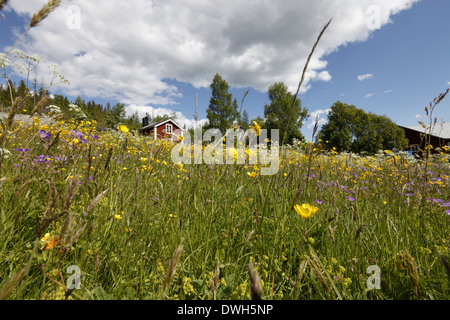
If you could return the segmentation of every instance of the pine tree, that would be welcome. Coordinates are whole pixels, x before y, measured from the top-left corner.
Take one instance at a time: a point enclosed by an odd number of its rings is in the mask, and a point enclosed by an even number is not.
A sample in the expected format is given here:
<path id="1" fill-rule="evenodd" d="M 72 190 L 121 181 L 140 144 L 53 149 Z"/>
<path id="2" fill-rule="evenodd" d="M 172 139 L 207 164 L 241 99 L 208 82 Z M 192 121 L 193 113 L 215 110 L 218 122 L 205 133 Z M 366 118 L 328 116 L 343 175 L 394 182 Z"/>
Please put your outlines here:
<path id="1" fill-rule="evenodd" d="M 226 131 L 226 130 L 230 128 L 238 118 L 238 107 L 236 98 L 233 102 L 232 93 L 228 93 L 229 85 L 220 75 L 216 73 L 210 86 L 212 90 L 212 94 L 209 106 L 207 110 L 207 117 L 209 121 L 208 128 L 220 130 L 223 135 Z"/>

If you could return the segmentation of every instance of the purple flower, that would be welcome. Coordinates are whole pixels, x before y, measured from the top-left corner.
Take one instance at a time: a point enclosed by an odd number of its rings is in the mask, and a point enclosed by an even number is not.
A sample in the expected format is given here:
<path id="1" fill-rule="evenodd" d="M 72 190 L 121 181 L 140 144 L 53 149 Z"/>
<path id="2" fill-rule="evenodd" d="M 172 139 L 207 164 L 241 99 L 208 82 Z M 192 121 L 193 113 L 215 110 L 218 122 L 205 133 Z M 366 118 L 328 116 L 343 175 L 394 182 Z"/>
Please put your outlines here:
<path id="1" fill-rule="evenodd" d="M 32 160 L 39 163 L 45 163 L 50 161 L 44 156 L 46 155 L 41 155 L 39 156 L 35 156 L 35 159 Z"/>
<path id="2" fill-rule="evenodd" d="M 450 215 L 450 210 L 446 210 L 447 215 Z"/>
<path id="3" fill-rule="evenodd" d="M 28 149 L 24 149 L 20 148 L 19 149 L 15 149 L 13 150 L 23 153 L 21 152 L 26 153 L 31 150 L 32 150 L 32 148 Z"/>
<path id="4" fill-rule="evenodd" d="M 314 201 L 320 204 L 324 204 L 326 202 L 324 202 L 319 199 L 317 199 Z"/>
<path id="5" fill-rule="evenodd" d="M 101 138 L 97 135 L 94 136 L 90 135 L 91 138 L 95 140 L 99 139 Z"/>
<path id="6" fill-rule="evenodd" d="M 73 131 L 72 129 L 72 132 L 71 137 L 76 138 L 77 138 L 83 143 L 87 143 L 88 141 L 84 138 L 84 134 L 79 131 Z"/>
<path id="7" fill-rule="evenodd" d="M 356 199 L 352 197 L 347 197 L 345 198 L 351 201 L 356 201 Z"/>
<path id="8" fill-rule="evenodd" d="M 51 138 L 51 134 L 49 131 L 48 133 L 44 130 L 40 130 L 40 135 L 42 139 L 46 140 L 50 140 Z"/>

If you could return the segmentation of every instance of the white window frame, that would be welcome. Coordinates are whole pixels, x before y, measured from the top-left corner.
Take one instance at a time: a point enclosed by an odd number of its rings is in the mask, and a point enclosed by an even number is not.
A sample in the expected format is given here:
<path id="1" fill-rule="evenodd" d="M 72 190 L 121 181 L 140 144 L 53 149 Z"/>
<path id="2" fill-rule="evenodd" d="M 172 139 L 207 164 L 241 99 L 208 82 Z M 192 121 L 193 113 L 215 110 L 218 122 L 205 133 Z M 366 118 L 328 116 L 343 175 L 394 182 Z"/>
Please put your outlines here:
<path id="1" fill-rule="evenodd" d="M 414 144 L 410 145 L 410 146 L 412 153 L 417 153 L 419 150 L 419 145 L 417 144 Z"/>
<path id="2" fill-rule="evenodd" d="M 166 123 L 166 134 L 172 134 L 173 132 L 173 125 L 168 123 L 167 125 Z M 170 131 L 169 129 L 170 127 Z"/>

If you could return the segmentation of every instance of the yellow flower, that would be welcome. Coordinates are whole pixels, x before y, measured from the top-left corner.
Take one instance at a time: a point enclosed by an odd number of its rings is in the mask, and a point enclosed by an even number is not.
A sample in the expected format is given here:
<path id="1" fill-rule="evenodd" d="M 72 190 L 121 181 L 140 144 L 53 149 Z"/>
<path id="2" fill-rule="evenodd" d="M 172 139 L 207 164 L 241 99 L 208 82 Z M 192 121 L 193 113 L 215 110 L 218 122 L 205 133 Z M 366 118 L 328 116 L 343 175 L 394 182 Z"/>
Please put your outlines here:
<path id="1" fill-rule="evenodd" d="M 45 240 L 44 247 L 43 245 L 42 250 L 47 250 L 55 248 L 59 241 L 59 237 L 53 237 L 46 241 Z M 47 234 L 46 235 L 47 237 Z"/>
<path id="2" fill-rule="evenodd" d="M 118 220 L 122 219 L 122 216 L 117 214 L 114 216 L 114 219 Z"/>
<path id="3" fill-rule="evenodd" d="M 294 205 L 294 210 L 304 218 L 309 218 L 313 216 L 318 210 L 318 208 L 309 204 L 302 204 L 301 206 L 297 205 Z"/>
<path id="4" fill-rule="evenodd" d="M 254 129 L 256 131 L 256 135 L 259 136 L 261 128 L 256 121 L 253 121 L 254 125 L 255 126 L 250 126 L 250 129 Z"/>
<path id="5" fill-rule="evenodd" d="M 126 133 L 130 132 L 129 131 L 129 129 L 124 125 L 120 125 L 119 128 L 120 131 Z"/>
<path id="6" fill-rule="evenodd" d="M 315 242 L 314 238 L 310 237 L 309 236 L 308 241 L 311 243 L 309 244 L 314 244 Z"/>
<path id="7" fill-rule="evenodd" d="M 248 175 L 253 178 L 257 176 L 258 176 L 258 172 L 247 172 Z"/>

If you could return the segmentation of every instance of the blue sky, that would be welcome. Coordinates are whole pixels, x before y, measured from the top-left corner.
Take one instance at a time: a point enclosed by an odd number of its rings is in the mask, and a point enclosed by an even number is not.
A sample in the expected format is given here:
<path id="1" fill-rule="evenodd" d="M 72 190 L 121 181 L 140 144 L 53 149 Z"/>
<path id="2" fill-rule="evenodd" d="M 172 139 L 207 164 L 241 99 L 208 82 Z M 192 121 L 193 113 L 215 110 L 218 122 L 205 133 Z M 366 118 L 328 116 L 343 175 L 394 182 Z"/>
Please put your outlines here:
<path id="1" fill-rule="evenodd" d="M 244 4 L 238 1 L 201 2 L 176 0 L 156 1 L 149 7 L 149 1 L 135 0 L 132 7 L 124 3 L 113 7 L 109 1 L 70 0 L 65 2 L 38 27 L 31 30 L 17 47 L 30 54 L 41 53 L 49 61 L 61 65 L 61 71 L 70 81 L 72 85 L 52 88 L 50 91 L 67 95 L 74 100 L 78 96 L 101 103 L 123 101 L 130 112 L 164 113 L 171 110 L 179 111 L 180 121 L 192 126 L 196 93 L 198 97 L 199 119 L 205 119 L 211 93 L 209 85 L 216 72 L 229 82 L 233 96 L 240 104 L 245 91 L 250 90 L 242 106 L 251 117 L 263 116 L 264 104 L 268 102 L 266 90 L 273 83 L 282 81 L 295 91 L 307 56 L 322 26 L 333 16 L 333 21 L 316 50 L 305 85 L 299 98 L 312 116 L 304 125 L 302 131 L 307 140 L 311 139 L 313 116 L 318 115 L 323 124 L 326 120 L 326 110 L 339 100 L 370 112 L 386 115 L 399 125 L 412 126 L 425 119 L 424 106 L 450 86 L 450 42 L 448 38 L 450 31 L 450 2 L 446 0 L 384 0 L 362 1 L 348 0 L 336 1 L 249 1 Z M 12 0 L 0 18 L 0 44 L 4 53 L 24 29 L 32 13 L 38 10 L 46 0 Z M 450 121 L 450 96 L 437 107 L 435 116 L 441 121 Z M 375 17 L 366 10 L 372 5 L 379 9 L 381 29 L 373 30 L 367 27 L 368 19 Z M 48 80 L 43 67 L 39 70 L 38 79 Z"/>

